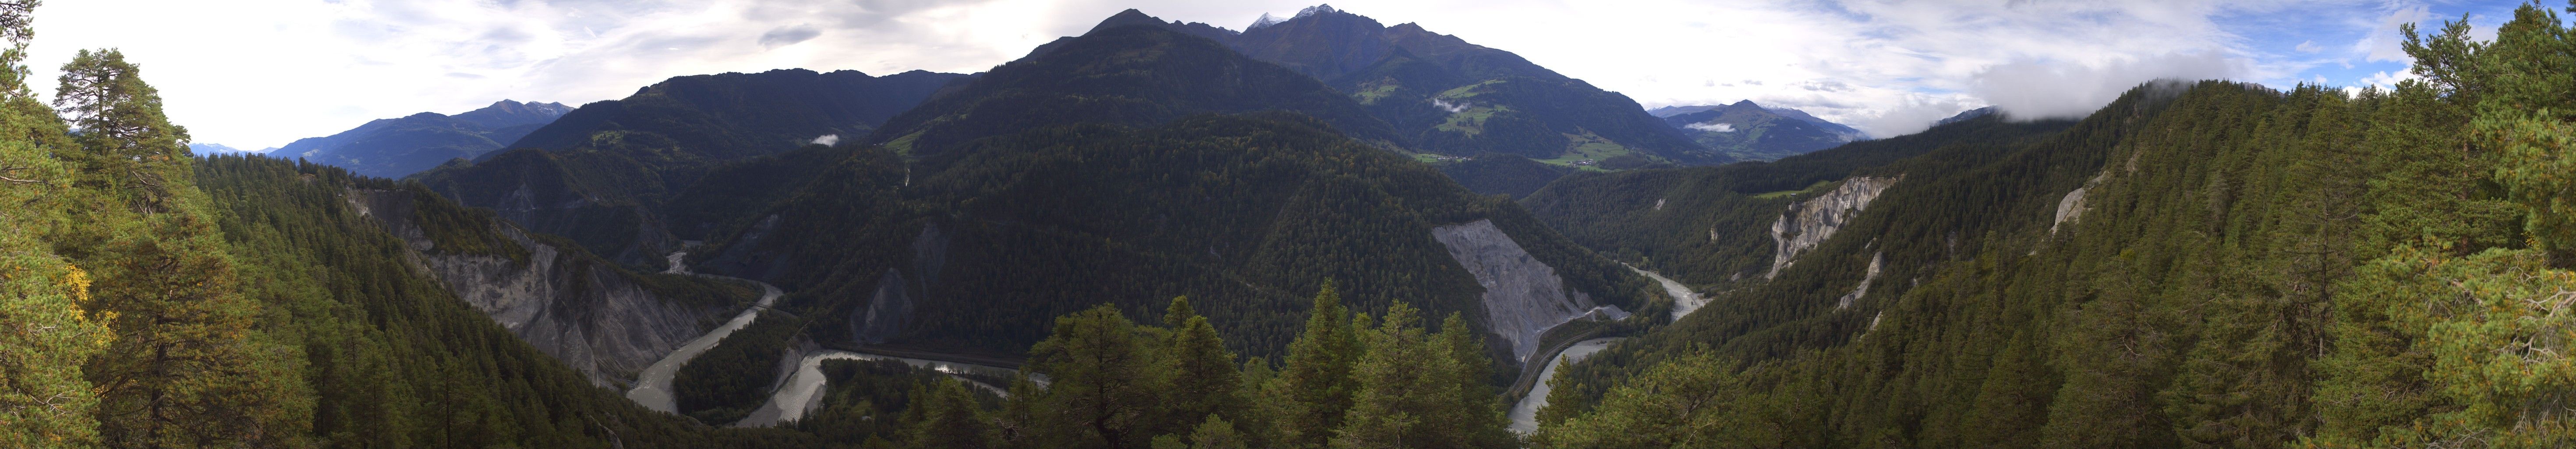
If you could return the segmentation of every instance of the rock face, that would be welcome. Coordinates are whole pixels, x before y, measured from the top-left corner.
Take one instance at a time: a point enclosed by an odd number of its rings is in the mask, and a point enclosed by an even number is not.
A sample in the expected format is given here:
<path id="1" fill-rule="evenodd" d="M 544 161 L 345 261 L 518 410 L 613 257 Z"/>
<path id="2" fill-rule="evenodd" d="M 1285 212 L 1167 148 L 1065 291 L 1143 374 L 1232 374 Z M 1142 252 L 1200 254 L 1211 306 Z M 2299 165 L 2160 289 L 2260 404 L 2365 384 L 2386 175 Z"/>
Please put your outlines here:
<path id="1" fill-rule="evenodd" d="M 1895 178 L 1856 177 L 1845 180 L 1842 185 L 1827 193 L 1814 198 L 1791 204 L 1786 213 L 1771 226 L 1771 233 L 1775 241 L 1775 260 L 1765 278 L 1775 277 L 1779 272 L 1793 264 L 1797 256 L 1819 245 L 1855 217 L 1886 189 L 1901 180 L 1900 176 Z"/>
<path id="2" fill-rule="evenodd" d="M 415 204 L 412 191 L 354 190 L 348 198 L 362 215 L 373 217 L 391 233 L 406 240 L 412 251 L 408 256 L 414 265 L 436 276 L 458 297 L 492 318 L 521 339 L 578 370 L 599 386 L 631 384 L 636 374 L 702 331 L 700 320 L 723 310 L 709 307 L 688 307 L 659 297 L 607 263 L 537 241 L 515 226 L 495 221 L 494 230 L 528 253 L 525 261 L 494 255 L 442 253 L 413 220 Z"/>
<path id="3" fill-rule="evenodd" d="M 1553 268 L 1535 259 L 1489 220 L 1479 220 L 1471 223 L 1436 227 L 1432 230 L 1435 239 L 1447 247 L 1449 254 L 1484 287 L 1481 303 L 1486 312 L 1487 328 L 1509 342 L 1516 362 L 1526 363 L 1538 348 L 1540 336 L 1548 330 L 1569 321 L 1586 317 L 1624 319 L 1629 315 L 1615 306 L 1595 306 L 1589 294 L 1569 289 Z"/>
<path id="4" fill-rule="evenodd" d="M 1884 251 L 1874 254 L 1866 270 L 1865 277 L 1853 292 L 1839 298 L 1837 309 L 1848 309 L 1859 300 L 1865 298 L 1870 286 L 1881 273 Z"/>
<path id="5" fill-rule="evenodd" d="M 2065 195 L 2057 205 L 2054 220 L 2050 229 L 2050 234 L 2055 235 L 2062 225 L 2079 217 L 2085 208 L 2085 195 L 2089 187 L 2080 187 Z"/>
<path id="6" fill-rule="evenodd" d="M 2074 190 L 2065 195 L 2058 204 L 2050 231 L 2051 236 L 2056 234 L 2062 225 L 2077 220 L 2086 209 L 2086 194 L 2091 187 L 2099 185 L 2111 174 L 2106 170 L 2088 181 L 2085 185 Z"/>
<path id="7" fill-rule="evenodd" d="M 852 335 L 861 342 L 871 344 L 882 343 L 900 333 L 913 313 L 913 303 L 905 291 L 906 281 L 899 271 L 890 269 L 880 279 L 868 306 L 863 312 L 854 314 L 851 318 Z"/>

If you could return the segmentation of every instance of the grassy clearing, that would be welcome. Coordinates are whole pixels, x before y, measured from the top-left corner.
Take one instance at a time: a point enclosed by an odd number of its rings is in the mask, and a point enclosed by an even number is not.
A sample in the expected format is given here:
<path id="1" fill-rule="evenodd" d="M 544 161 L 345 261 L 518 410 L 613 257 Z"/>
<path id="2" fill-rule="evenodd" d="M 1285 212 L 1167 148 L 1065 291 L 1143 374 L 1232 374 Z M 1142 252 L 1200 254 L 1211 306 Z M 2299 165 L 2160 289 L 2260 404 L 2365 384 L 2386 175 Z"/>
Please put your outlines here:
<path id="1" fill-rule="evenodd" d="M 1510 110 L 1504 107 L 1485 107 L 1480 106 L 1468 108 L 1461 112 L 1450 114 L 1445 122 L 1435 127 L 1436 130 L 1461 133 L 1471 137 L 1481 133 L 1484 122 L 1496 113 Z"/>
<path id="2" fill-rule="evenodd" d="M 1379 100 L 1392 94 L 1403 86 L 1390 81 L 1372 86 L 1352 94 L 1355 101 L 1363 105 L 1373 105 Z"/>
<path id="3" fill-rule="evenodd" d="M 1771 199 L 1803 194 L 1821 192 L 1833 185 L 1834 181 L 1820 181 L 1803 189 L 1771 192 L 1753 195 L 1754 198 L 1761 199 Z"/>
<path id="4" fill-rule="evenodd" d="M 1556 157 L 1547 159 L 1534 159 L 1540 162 L 1557 165 L 1573 167 L 1584 170 L 1605 172 L 1612 171 L 1595 165 L 1579 166 L 1574 163 L 1585 160 L 1599 161 L 1618 156 L 1637 154 L 1632 150 L 1586 130 L 1583 134 L 1563 134 L 1568 140 L 1567 150 Z M 1654 156 L 1640 154 L 1646 157 Z"/>

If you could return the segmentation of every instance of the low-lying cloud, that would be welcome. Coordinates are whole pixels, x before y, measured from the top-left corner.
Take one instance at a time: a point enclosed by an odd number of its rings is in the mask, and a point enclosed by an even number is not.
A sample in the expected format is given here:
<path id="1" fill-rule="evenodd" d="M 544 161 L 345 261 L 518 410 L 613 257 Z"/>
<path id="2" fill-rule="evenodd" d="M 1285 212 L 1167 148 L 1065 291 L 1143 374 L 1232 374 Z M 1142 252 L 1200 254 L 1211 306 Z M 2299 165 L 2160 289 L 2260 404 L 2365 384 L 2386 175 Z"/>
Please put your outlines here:
<path id="1" fill-rule="evenodd" d="M 2244 71 L 2244 64 L 2227 58 L 2214 50 L 2189 53 L 2170 53 L 2142 58 L 2120 60 L 2094 65 L 2022 61 L 1994 66 L 1974 76 L 1970 93 L 2017 119 L 2077 118 L 2088 115 L 2136 86 L 2159 79 L 2191 80 L 2229 78 Z"/>
<path id="2" fill-rule="evenodd" d="M 810 141 L 810 144 L 830 146 L 836 145 L 842 138 L 836 134 L 821 135 Z"/>
<path id="3" fill-rule="evenodd" d="M 1735 130 L 1732 124 L 1726 123 L 1708 122 L 1710 123 L 1696 123 L 1685 125 L 1685 128 L 1702 131 L 1723 133 L 1732 132 Z"/>
<path id="4" fill-rule="evenodd" d="M 1464 102 L 1456 103 L 1451 103 L 1439 98 L 1434 98 L 1430 100 L 1434 106 L 1453 114 L 1460 113 L 1467 109 L 1470 105 Z"/>

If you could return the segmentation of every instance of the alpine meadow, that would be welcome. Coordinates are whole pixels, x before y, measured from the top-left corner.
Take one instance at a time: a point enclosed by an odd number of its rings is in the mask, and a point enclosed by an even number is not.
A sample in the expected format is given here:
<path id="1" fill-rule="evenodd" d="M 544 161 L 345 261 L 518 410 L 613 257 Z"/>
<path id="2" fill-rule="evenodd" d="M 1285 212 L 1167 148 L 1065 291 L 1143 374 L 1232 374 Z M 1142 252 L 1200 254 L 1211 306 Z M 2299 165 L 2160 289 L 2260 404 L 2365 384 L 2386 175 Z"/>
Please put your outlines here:
<path id="1" fill-rule="evenodd" d="M 1304 6 L 1272 1 L 450 0 L 0 0 L 0 448 L 1632 449 L 1663 448 L 2576 448 L 2576 4 L 2343 0 L 2231 2 L 1421 0 Z M 1254 19 L 1239 30 L 1190 20 Z"/>

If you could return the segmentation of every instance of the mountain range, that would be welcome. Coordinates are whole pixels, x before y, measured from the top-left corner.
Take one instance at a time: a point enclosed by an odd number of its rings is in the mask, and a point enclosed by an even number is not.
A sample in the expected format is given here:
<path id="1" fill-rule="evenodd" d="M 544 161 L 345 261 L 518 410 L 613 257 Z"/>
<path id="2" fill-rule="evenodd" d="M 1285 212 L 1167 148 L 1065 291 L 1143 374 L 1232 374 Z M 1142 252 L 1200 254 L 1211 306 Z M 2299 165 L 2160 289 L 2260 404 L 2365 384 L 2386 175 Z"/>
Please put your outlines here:
<path id="1" fill-rule="evenodd" d="M 1820 119 L 1795 109 L 1765 107 L 1748 100 L 1721 106 L 1667 107 L 1648 112 L 1662 118 L 1667 125 L 1677 128 L 1701 145 L 1741 160 L 1773 160 L 1833 147 L 1865 138 L 1865 134 L 1849 127 Z"/>
<path id="2" fill-rule="evenodd" d="M 1155 26 L 1217 42 L 1250 57 L 1305 74 L 1341 92 L 1395 129 L 1407 150 L 1453 156 L 1505 152 L 1566 167 L 1587 159 L 1612 167 L 1634 167 L 1660 163 L 1687 165 L 1719 164 L 1737 160 L 1705 149 L 1646 113 L 1633 100 L 1539 66 L 1511 52 L 1475 45 L 1453 36 L 1438 34 L 1411 23 L 1386 26 L 1374 19 L 1318 5 L 1285 20 L 1267 19 L 1239 32 L 1201 23 L 1167 22 L 1135 10 L 1124 11 L 1100 23 L 1094 30 L 1133 25 Z M 1038 48 L 1043 54 L 1056 44 Z"/>
<path id="3" fill-rule="evenodd" d="M 2428 80 L 2385 90 L 2162 80 L 2136 86 L 2084 118 L 2033 120 L 1993 106 L 1959 113 L 1915 134 L 1867 137 L 1799 111 L 1744 102 L 1653 109 L 1463 39 L 1318 6 L 1237 31 L 1127 11 L 980 74 L 783 70 L 674 77 L 579 109 L 505 101 L 470 113 L 392 118 L 262 155 L 187 142 L 140 79 L 65 88 L 69 99 L 120 93 L 134 100 L 58 111 L 21 97 L 0 112 L 0 325 L 0 438 L 0 447 L 1186 448 L 2147 447 L 2561 447 L 2576 437 L 2563 401 L 2576 386 L 2564 337 L 2576 324 L 2576 221 L 2567 217 L 2568 69 L 2576 34 L 2546 8 L 2528 4 L 2490 41 L 2455 26 L 2406 49 Z M 401 179 L 363 174 L 417 161 L 451 156 Z M 135 74 L 112 49 L 79 63 Z"/>
<path id="4" fill-rule="evenodd" d="M 443 195 L 469 205 L 496 209 L 506 218 L 540 232 L 565 236 L 619 263 L 634 265 L 658 264 L 684 240 L 703 239 L 711 230 L 698 224 L 664 225 L 661 203 L 696 184 L 699 177 L 725 162 L 787 151 L 807 145 L 866 135 L 887 119 L 913 107 L 943 87 L 968 75 L 914 71 L 878 77 L 852 71 L 775 70 L 761 73 L 733 73 L 676 77 L 641 89 L 625 99 L 591 103 L 531 131 L 508 151 L 491 152 L 466 163 L 452 164 L 419 174 L 418 178 Z"/>
<path id="5" fill-rule="evenodd" d="M 361 175 L 400 178 L 458 159 L 471 159 L 502 148 L 570 111 L 570 107 L 556 103 L 526 103 L 510 100 L 501 100 L 483 108 L 454 115 L 425 112 L 398 118 L 374 120 L 358 127 L 329 136 L 300 139 L 266 154 L 284 158 L 299 158 L 349 169 Z"/>

